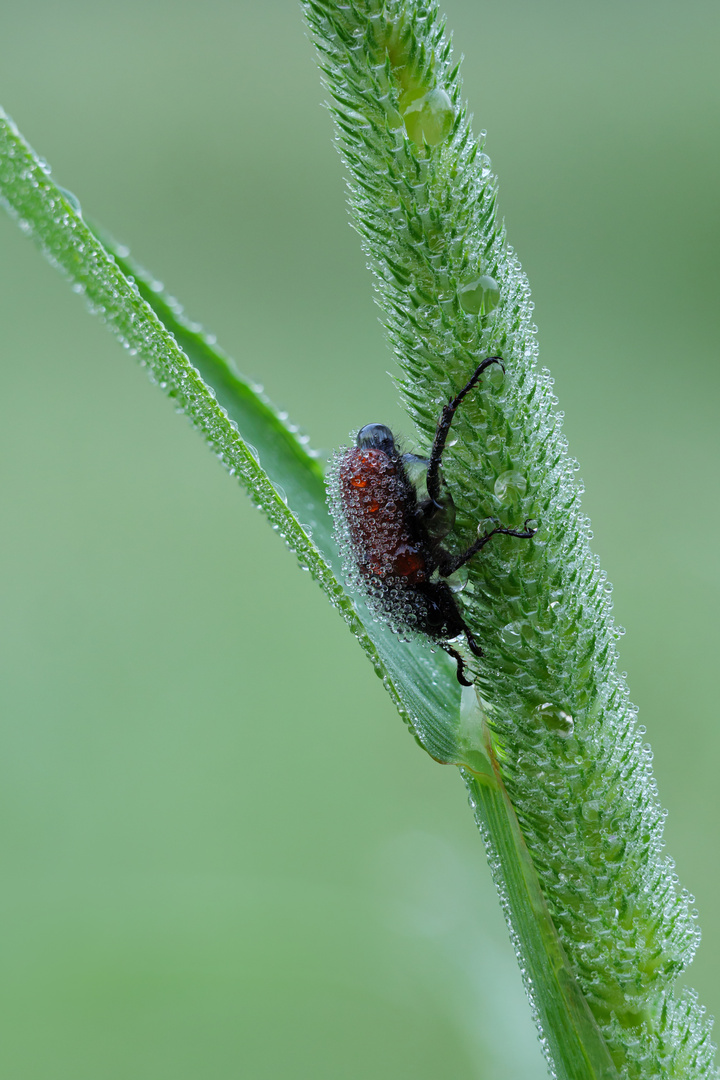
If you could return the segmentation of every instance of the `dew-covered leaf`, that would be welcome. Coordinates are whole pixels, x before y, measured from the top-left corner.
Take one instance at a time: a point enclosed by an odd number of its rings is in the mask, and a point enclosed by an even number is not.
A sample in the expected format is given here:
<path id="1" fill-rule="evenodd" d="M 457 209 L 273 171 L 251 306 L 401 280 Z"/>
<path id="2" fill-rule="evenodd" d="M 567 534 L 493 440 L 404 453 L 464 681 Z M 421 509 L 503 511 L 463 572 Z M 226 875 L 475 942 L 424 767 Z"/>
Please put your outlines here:
<path id="1" fill-rule="evenodd" d="M 353 631 L 419 742 L 434 758 L 451 763 L 463 759 L 458 744 L 459 688 L 448 658 L 432 653 L 424 642 L 403 642 L 387 627 L 369 617 L 361 598 L 351 598 L 341 584 L 339 559 L 327 505 L 322 464 L 303 436 L 283 419 L 258 388 L 242 377 L 204 330 L 184 316 L 179 303 L 167 295 L 160 284 L 131 260 L 127 249 L 109 240 L 107 248 L 84 220 L 77 197 L 55 185 L 46 164 L 37 157 L 5 114 L 0 112 L 0 199 L 25 232 L 36 240 L 52 263 L 67 275 L 73 287 L 146 370 L 150 378 L 173 400 L 177 409 L 187 415 L 228 470 L 236 476 L 304 567 L 309 569 Z"/>

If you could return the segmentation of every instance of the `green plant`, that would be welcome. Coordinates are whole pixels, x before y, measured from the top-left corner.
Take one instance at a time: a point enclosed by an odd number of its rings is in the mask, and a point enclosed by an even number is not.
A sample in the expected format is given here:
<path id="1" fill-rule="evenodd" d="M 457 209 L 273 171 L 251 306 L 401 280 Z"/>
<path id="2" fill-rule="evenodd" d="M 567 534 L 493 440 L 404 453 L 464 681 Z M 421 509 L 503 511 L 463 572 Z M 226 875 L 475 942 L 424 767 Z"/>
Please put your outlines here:
<path id="1" fill-rule="evenodd" d="M 157 380 L 199 426 L 226 466 L 239 476 L 357 633 L 419 741 L 435 758 L 460 765 L 490 845 L 552 1059 L 560 1075 L 614 1075 L 599 1024 L 617 1065 L 633 1075 L 700 1075 L 710 1069 L 707 1038 L 691 1003 L 671 997 L 666 987 L 689 958 L 696 931 L 658 855 L 660 818 L 622 686 L 614 671 L 613 631 L 601 577 L 590 557 L 547 380 L 535 377 L 527 286 L 495 220 L 494 180 L 467 131 L 454 70 L 432 11 L 420 22 L 402 6 L 378 12 L 319 3 L 312 11 L 357 188 L 356 214 L 379 272 L 390 332 L 406 372 L 403 389 L 422 436 L 430 435 L 441 402 L 461 380 L 474 356 L 500 349 L 508 362 L 508 381 L 477 400 L 464 425 L 448 475 L 462 510 L 457 536 L 467 536 L 481 518 L 501 513 L 511 525 L 532 513 L 545 532 L 527 554 L 507 545 L 474 567 L 466 592 L 466 615 L 481 628 L 489 663 L 478 672 L 483 707 L 467 694 L 462 705 L 451 667 L 422 643 L 402 644 L 381 625 L 363 624 L 337 581 L 338 565 L 318 462 L 203 337 L 182 321 L 120 249 L 96 242 L 67 195 L 57 190 L 9 125 L 4 125 L 2 188 L 7 203 Z M 586 935 L 588 922 L 607 932 L 606 939 Z M 618 907 L 618 895 L 638 907 Z"/>

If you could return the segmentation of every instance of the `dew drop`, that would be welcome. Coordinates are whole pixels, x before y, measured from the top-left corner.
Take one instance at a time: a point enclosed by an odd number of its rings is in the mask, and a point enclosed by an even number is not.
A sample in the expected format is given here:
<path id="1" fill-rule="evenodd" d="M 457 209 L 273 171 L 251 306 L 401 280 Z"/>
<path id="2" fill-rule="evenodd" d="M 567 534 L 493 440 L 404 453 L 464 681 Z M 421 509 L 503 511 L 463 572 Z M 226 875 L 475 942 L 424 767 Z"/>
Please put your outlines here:
<path id="1" fill-rule="evenodd" d="M 520 645 L 522 640 L 521 629 L 521 624 L 517 621 L 506 625 L 501 632 L 501 637 L 504 643 L 509 646 L 516 646 Z"/>
<path id="2" fill-rule="evenodd" d="M 601 803 L 597 800 L 590 800 L 583 803 L 582 808 L 582 815 L 585 820 L 589 822 L 596 822 L 600 819 L 601 811 Z"/>
<path id="3" fill-rule="evenodd" d="M 82 215 L 81 205 L 79 199 L 70 191 L 59 186 L 58 189 L 65 200 L 78 215 Z"/>
<path id="4" fill-rule="evenodd" d="M 500 288 L 498 282 L 488 275 L 482 275 L 464 285 L 459 291 L 459 299 L 461 307 L 469 314 L 487 314 L 498 306 L 500 295 Z"/>
<path id="5" fill-rule="evenodd" d="M 568 738 L 572 736 L 574 732 L 574 721 L 572 716 L 568 713 L 552 703 L 547 702 L 538 706 L 537 712 L 546 728 L 556 734 L 563 738 Z"/>
<path id="6" fill-rule="evenodd" d="M 468 581 L 468 571 L 466 567 L 462 567 L 459 571 L 457 571 L 443 580 L 453 594 L 461 592 L 466 588 Z"/>
<path id="7" fill-rule="evenodd" d="M 401 99 L 400 106 L 407 133 L 410 138 L 416 145 L 421 146 L 426 143 L 430 146 L 436 146 L 448 137 L 452 129 L 455 116 L 450 96 L 442 89 L 436 88 L 424 94 L 417 90 L 411 91 Z M 414 97 L 409 96 L 414 93 Z"/>
<path id="8" fill-rule="evenodd" d="M 516 502 L 527 493 L 527 481 L 524 475 L 517 470 L 507 470 L 498 476 L 494 485 L 494 494 L 502 503 L 511 504 Z"/>
<path id="9" fill-rule="evenodd" d="M 483 378 L 485 386 L 495 391 L 501 389 L 505 381 L 505 372 L 500 364 L 496 364 L 489 367 Z"/>

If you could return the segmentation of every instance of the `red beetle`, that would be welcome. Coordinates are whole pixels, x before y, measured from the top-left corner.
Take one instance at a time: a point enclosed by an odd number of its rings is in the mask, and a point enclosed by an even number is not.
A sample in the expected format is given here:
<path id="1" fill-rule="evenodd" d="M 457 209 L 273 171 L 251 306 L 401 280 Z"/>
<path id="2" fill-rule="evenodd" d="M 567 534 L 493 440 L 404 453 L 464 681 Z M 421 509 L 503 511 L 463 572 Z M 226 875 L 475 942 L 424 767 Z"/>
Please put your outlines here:
<path id="1" fill-rule="evenodd" d="M 348 551 L 357 582 L 368 595 L 373 606 L 399 630 L 412 630 L 426 635 L 457 660 L 457 680 L 464 686 L 472 685 L 465 676 L 465 660 L 448 642 L 464 633 L 472 654 L 482 657 L 482 650 L 462 616 L 446 579 L 483 548 L 493 536 L 500 534 L 529 539 L 538 531 L 526 521 L 523 530 L 518 531 L 498 526 L 481 536 L 460 555 L 452 555 L 442 547 L 433 524 L 448 508 L 440 493 L 440 469 L 443 452 L 454 414 L 463 398 L 475 386 L 488 366 L 502 363 L 498 356 L 484 359 L 462 390 L 445 406 L 439 419 L 429 460 L 398 452 L 392 432 L 382 424 L 368 424 L 358 432 L 355 446 L 347 450 L 339 460 L 335 511 L 342 545 Z M 407 468 L 416 462 L 426 466 L 427 497 L 420 500 Z"/>

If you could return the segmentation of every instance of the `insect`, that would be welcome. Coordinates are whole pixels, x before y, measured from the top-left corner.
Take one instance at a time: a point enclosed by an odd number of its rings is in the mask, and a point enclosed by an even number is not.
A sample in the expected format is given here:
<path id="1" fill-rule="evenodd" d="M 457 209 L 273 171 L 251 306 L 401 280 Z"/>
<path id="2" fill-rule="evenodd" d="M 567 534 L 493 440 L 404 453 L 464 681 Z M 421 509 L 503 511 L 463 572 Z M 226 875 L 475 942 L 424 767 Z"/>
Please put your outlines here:
<path id="1" fill-rule="evenodd" d="M 522 531 L 497 526 L 477 538 L 463 553 L 454 556 L 441 545 L 442 528 L 437 525 L 453 503 L 447 494 L 441 492 L 441 466 L 443 453 L 454 415 L 463 399 L 474 388 L 489 365 L 498 364 L 505 370 L 499 357 L 484 358 L 461 391 L 442 408 L 429 459 L 399 453 L 391 430 L 383 424 L 368 424 L 359 430 L 355 445 L 344 452 L 338 462 L 334 511 L 339 535 L 354 582 L 368 595 L 372 608 L 400 632 L 411 630 L 426 635 L 456 660 L 458 681 L 465 686 L 473 685 L 466 677 L 466 662 L 450 642 L 464 634 L 470 651 L 479 658 L 484 653 L 464 619 L 446 579 L 476 555 L 495 535 L 506 535 L 530 540 L 537 532 L 526 519 Z M 427 497 L 420 497 L 409 471 L 419 464 L 426 468 Z"/>

